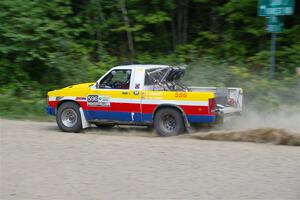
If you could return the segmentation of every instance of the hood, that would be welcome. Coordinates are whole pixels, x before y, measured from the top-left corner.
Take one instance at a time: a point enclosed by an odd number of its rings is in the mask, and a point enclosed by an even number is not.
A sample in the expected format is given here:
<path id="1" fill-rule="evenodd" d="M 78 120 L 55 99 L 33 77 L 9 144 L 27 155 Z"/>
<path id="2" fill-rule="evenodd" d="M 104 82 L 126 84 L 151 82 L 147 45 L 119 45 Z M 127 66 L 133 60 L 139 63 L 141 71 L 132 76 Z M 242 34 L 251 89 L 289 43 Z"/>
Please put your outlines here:
<path id="1" fill-rule="evenodd" d="M 48 96 L 83 96 L 90 90 L 90 86 L 94 85 L 94 83 L 83 83 L 81 84 L 71 85 L 64 88 L 55 90 L 48 92 Z"/>
<path id="2" fill-rule="evenodd" d="M 62 89 L 85 89 L 95 84 L 93 83 L 80 83 L 82 84 L 71 85 L 64 88 Z"/>

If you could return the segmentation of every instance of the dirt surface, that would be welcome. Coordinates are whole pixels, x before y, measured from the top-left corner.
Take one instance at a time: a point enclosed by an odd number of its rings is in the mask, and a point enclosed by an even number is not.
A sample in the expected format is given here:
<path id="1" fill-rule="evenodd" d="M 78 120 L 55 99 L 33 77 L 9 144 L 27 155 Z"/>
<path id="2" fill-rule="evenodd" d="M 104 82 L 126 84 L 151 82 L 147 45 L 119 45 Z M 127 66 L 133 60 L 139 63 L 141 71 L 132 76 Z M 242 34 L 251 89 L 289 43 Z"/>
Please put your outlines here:
<path id="1" fill-rule="evenodd" d="M 260 128 L 240 130 L 216 130 L 212 131 L 195 133 L 191 134 L 185 134 L 179 137 L 189 138 L 194 139 L 208 140 L 223 141 L 232 141 L 247 142 L 264 143 L 268 143 L 276 145 L 281 145 L 300 146 L 300 133 L 290 130 L 281 129 L 275 128 L 265 128 Z"/>
<path id="2" fill-rule="evenodd" d="M 54 122 L 48 123 L 25 121 L 14 121 L 0 119 L 1 133 L 1 171 L 0 200 L 45 200 L 63 200 L 70 199 L 74 200 L 125 199 L 228 199 L 232 200 L 239 199 L 282 199 L 287 200 L 300 199 L 300 147 L 242 142 L 227 142 L 195 139 L 182 137 L 164 138 L 157 137 L 154 133 L 148 132 L 142 128 L 115 128 L 109 131 L 104 131 L 94 128 L 86 130 L 84 134 L 73 134 L 60 132 Z"/>

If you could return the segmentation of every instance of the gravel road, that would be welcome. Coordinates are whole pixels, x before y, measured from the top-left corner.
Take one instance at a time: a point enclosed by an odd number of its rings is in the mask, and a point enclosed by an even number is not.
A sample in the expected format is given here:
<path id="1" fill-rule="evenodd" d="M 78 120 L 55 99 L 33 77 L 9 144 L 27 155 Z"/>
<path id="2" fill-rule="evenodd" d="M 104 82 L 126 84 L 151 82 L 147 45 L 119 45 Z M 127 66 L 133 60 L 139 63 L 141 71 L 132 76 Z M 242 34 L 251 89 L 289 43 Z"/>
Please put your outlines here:
<path id="1" fill-rule="evenodd" d="M 273 200 L 277 199 L 288 200 L 300 199 L 300 147 L 238 142 L 208 141 L 176 137 L 170 138 L 161 138 L 140 128 L 117 128 L 104 132 L 99 129 L 93 128 L 86 130 L 84 134 L 61 133 L 54 122 L 47 122 L 15 121 L 0 119 L 1 133 L 1 171 L 0 200 L 7 200 L 109 200 L 160 199 L 164 200 L 173 199 L 220 199 L 237 200 L 250 199 Z"/>

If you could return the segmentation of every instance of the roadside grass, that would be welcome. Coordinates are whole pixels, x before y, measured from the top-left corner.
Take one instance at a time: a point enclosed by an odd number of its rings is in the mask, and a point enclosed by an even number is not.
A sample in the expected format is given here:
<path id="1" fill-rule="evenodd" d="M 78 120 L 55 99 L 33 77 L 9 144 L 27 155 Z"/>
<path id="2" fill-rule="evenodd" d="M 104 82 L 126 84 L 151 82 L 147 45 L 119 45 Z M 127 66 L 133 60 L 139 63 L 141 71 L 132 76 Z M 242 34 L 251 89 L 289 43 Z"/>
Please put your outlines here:
<path id="1" fill-rule="evenodd" d="M 44 99 L 37 98 L 29 99 L 25 99 L 16 97 L 12 97 L 7 95 L 0 95 L 0 116 L 1 118 L 12 119 L 27 119 L 37 121 L 55 121 L 55 119 L 53 116 L 49 116 L 46 112 L 46 100 Z"/>

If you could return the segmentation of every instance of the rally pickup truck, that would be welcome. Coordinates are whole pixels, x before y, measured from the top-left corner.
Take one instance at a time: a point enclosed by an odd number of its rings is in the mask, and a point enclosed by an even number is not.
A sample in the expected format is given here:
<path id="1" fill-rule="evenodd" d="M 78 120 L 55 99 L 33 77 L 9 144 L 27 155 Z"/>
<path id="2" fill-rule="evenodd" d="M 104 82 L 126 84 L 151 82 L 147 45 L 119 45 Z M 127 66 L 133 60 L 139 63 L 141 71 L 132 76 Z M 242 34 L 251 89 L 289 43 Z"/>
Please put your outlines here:
<path id="1" fill-rule="evenodd" d="M 240 114 L 242 111 L 242 103 L 243 97 L 241 88 L 192 87 L 188 87 L 181 83 L 181 79 L 186 71 L 182 68 L 163 65 L 125 65 L 112 68 L 97 81 L 93 83 L 87 83 L 69 86 L 61 89 L 48 92 L 48 100 L 47 113 L 51 115 L 56 115 L 56 119 L 58 126 L 62 131 L 69 132 L 79 132 L 84 128 L 90 127 L 91 123 L 104 128 L 111 127 L 117 124 L 136 125 L 153 126 L 158 134 L 162 136 L 170 136 L 177 135 L 186 131 L 195 123 L 213 123 L 222 121 L 223 118 L 228 115 Z"/>

